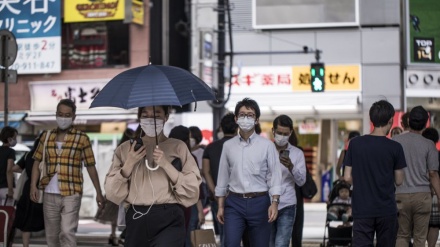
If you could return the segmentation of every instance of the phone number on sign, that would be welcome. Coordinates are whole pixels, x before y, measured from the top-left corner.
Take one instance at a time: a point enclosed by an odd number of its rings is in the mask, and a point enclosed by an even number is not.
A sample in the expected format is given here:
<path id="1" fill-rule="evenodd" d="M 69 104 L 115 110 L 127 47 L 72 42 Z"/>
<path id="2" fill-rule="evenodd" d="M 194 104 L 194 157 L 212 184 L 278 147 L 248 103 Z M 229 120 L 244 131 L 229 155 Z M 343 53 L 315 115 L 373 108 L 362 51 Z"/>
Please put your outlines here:
<path id="1" fill-rule="evenodd" d="M 40 69 L 50 69 L 54 68 L 55 64 L 55 61 L 52 61 L 48 62 L 28 62 L 16 63 L 12 65 L 12 68 L 16 70 L 21 70 Z"/>

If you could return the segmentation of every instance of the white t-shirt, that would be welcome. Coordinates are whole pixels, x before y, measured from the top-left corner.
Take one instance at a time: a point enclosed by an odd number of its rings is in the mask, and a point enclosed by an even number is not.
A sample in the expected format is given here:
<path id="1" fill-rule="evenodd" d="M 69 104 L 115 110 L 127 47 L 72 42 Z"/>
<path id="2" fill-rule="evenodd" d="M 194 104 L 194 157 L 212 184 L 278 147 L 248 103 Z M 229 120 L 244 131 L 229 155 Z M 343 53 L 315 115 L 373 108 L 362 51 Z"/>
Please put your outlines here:
<path id="1" fill-rule="evenodd" d="M 46 187 L 45 189 L 45 193 L 57 194 L 61 194 L 58 184 L 58 174 L 56 173 L 52 178 L 49 183 Z M 62 151 L 62 147 L 64 142 L 56 142 L 57 148 L 57 152 L 61 152 Z M 57 169 L 59 168 L 58 166 Z"/>

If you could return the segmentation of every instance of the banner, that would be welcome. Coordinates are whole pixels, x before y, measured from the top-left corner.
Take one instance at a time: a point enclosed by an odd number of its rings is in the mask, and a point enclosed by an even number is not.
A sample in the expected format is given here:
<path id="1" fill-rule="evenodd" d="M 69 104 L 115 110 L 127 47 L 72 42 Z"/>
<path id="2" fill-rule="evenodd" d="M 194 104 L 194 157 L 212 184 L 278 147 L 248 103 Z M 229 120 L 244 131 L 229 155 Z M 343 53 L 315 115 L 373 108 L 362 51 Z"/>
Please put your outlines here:
<path id="1" fill-rule="evenodd" d="M 118 20 L 123 20 L 124 18 L 125 4 L 124 0 L 64 0 L 64 23 L 81 22 L 101 21 Z"/>
<path id="2" fill-rule="evenodd" d="M 16 36 L 18 48 L 17 57 L 14 63 L 9 69 L 17 70 L 18 74 L 36 74 L 57 73 L 61 72 L 61 1 L 44 0 L 38 1 L 17 0 L 13 1 L 0 1 L 0 29 L 7 29 Z"/>
<path id="3" fill-rule="evenodd" d="M 235 93 L 272 93 L 295 92 L 311 92 L 310 77 L 310 65 L 306 66 L 275 66 L 241 67 L 239 75 L 232 78 L 232 91 Z M 360 70 L 360 65 L 348 64 L 346 65 L 325 65 L 325 92 L 362 92 Z M 227 93 L 228 87 L 227 85 L 224 92 Z"/>
<path id="4" fill-rule="evenodd" d="M 407 0 L 407 11 L 406 16 L 407 21 L 406 25 L 407 41 L 407 60 L 409 64 L 417 64 L 438 65 L 440 62 L 440 33 L 437 31 L 440 30 L 440 1 L 436 0 Z"/>

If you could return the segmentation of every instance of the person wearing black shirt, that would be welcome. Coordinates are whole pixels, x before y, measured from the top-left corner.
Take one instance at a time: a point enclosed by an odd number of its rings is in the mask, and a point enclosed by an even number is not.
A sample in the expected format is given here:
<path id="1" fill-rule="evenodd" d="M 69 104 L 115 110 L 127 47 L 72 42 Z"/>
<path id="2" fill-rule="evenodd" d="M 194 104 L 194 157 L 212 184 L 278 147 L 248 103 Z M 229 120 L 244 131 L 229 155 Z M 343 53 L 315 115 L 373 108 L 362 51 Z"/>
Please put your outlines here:
<path id="1" fill-rule="evenodd" d="M 213 215 L 214 222 L 217 226 L 219 230 L 219 233 L 222 245 L 220 246 L 224 246 L 223 235 L 223 225 L 218 222 L 216 215 L 218 208 L 217 200 L 218 199 L 214 198 L 215 192 L 215 187 L 217 184 L 217 178 L 219 166 L 220 159 L 224 143 L 236 135 L 237 133 L 238 126 L 235 121 L 235 116 L 231 113 L 227 113 L 222 119 L 220 124 L 224 137 L 208 145 L 204 151 L 202 164 L 203 166 L 202 170 L 208 186 L 208 193 L 213 201 L 211 203 L 211 211 Z"/>

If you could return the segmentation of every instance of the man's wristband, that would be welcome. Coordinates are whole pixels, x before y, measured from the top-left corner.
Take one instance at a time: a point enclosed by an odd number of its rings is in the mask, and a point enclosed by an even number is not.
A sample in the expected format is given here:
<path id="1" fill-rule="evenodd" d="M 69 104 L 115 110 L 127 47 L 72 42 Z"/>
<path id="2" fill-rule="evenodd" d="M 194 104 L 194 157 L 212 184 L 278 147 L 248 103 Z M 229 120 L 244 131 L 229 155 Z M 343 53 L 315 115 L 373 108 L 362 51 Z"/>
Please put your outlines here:
<path id="1" fill-rule="evenodd" d="M 278 198 L 272 198 L 272 203 L 280 204 L 278 203 L 280 203 L 280 199 Z"/>

